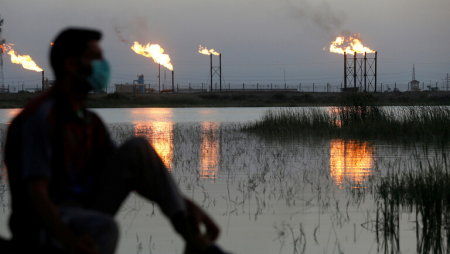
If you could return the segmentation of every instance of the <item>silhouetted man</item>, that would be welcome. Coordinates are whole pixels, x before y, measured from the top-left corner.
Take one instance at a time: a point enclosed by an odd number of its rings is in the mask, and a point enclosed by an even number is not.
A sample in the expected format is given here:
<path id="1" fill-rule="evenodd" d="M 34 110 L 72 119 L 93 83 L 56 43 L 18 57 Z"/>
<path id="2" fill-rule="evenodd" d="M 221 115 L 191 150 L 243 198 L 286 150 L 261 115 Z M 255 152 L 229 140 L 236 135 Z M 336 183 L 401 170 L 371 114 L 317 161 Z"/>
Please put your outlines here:
<path id="1" fill-rule="evenodd" d="M 57 37 L 51 50 L 50 61 L 57 80 L 51 89 L 29 103 L 12 122 L 8 131 L 5 152 L 5 161 L 7 166 L 12 199 L 12 214 L 10 220 L 10 227 L 17 250 L 31 251 L 36 252 L 40 249 L 48 251 L 55 250 L 71 253 L 113 253 L 118 239 L 118 229 L 113 217 L 130 191 L 135 190 L 143 196 L 157 203 L 176 229 L 186 242 L 186 251 L 190 253 L 199 253 L 213 249 L 213 243 L 218 236 L 219 229 L 206 213 L 192 202 L 182 196 L 158 155 L 145 139 L 137 138 L 131 139 L 120 147 L 116 147 L 99 117 L 85 108 L 85 101 L 88 93 L 92 90 L 104 89 L 108 83 L 110 69 L 108 63 L 104 60 L 99 43 L 101 36 L 100 32 L 82 29 L 67 29 Z M 200 224 L 206 225 L 206 233 L 200 232 Z"/>

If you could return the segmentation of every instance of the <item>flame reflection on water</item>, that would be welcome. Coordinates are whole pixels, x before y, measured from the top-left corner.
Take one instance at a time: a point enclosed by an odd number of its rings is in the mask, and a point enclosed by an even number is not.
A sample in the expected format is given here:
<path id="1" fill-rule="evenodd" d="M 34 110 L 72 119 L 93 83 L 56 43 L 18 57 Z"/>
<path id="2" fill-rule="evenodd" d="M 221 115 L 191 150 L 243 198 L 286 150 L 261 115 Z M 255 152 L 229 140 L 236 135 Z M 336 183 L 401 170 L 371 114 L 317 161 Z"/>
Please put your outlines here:
<path id="1" fill-rule="evenodd" d="M 143 137 L 147 139 L 161 158 L 170 172 L 173 166 L 174 149 L 183 149 L 180 147 L 175 147 L 178 145 L 174 143 L 174 128 L 175 123 L 170 119 L 172 109 L 168 108 L 154 108 L 152 109 L 145 109 L 144 113 L 141 109 L 131 111 L 132 117 L 139 120 L 133 122 L 134 130 L 134 135 Z M 220 122 L 201 122 L 198 135 L 201 137 L 201 142 L 199 145 L 199 167 L 198 171 L 201 178 L 215 178 L 219 170 L 220 154 L 220 139 L 217 131 L 220 126 Z M 156 116 L 154 115 L 169 116 L 169 118 L 162 117 L 159 121 L 151 121 Z M 213 114 L 214 111 L 207 110 L 202 114 Z"/>
<path id="2" fill-rule="evenodd" d="M 220 159 L 220 149 L 218 133 L 216 131 L 219 127 L 220 124 L 216 122 L 205 122 L 201 124 L 202 126 L 202 142 L 200 150 L 200 178 L 215 178 L 218 172 Z"/>
<path id="3" fill-rule="evenodd" d="M 134 119 L 140 119 L 133 122 L 135 136 L 145 137 L 150 143 L 161 158 L 164 163 L 170 171 L 172 167 L 173 149 L 173 127 L 174 123 L 167 119 L 161 119 L 161 121 L 157 121 L 145 120 L 146 119 L 152 119 L 155 115 L 157 116 L 170 117 L 172 114 L 172 109 L 168 108 L 150 108 L 146 109 L 140 109 L 132 110 L 131 114 Z"/>
<path id="4" fill-rule="evenodd" d="M 148 140 L 160 157 L 167 168 L 171 170 L 172 166 L 173 152 L 173 141 L 172 137 L 173 127 L 173 123 L 167 122 L 152 122 L 150 123 L 134 123 L 134 127 L 135 135 L 138 136 L 144 137 Z"/>
<path id="5" fill-rule="evenodd" d="M 344 187 L 344 183 L 357 184 L 366 180 L 368 176 L 372 174 L 372 169 L 374 162 L 375 148 L 369 142 L 365 142 L 353 140 L 332 139 L 330 145 L 330 173 L 332 178 L 340 188 Z"/>
<path id="6" fill-rule="evenodd" d="M 9 124 L 14 118 L 15 117 L 23 110 L 19 108 L 15 108 L 13 109 L 5 109 L 1 111 L 0 117 L 1 117 L 3 121 L 1 122 Z"/>

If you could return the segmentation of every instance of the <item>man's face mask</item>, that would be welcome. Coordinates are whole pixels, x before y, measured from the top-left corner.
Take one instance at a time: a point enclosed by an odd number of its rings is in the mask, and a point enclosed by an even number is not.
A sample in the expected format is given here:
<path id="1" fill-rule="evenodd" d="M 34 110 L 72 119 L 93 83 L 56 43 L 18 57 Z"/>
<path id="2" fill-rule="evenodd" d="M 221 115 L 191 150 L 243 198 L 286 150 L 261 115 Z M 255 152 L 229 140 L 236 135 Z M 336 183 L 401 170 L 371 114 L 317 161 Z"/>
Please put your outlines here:
<path id="1" fill-rule="evenodd" d="M 100 60 L 95 60 L 91 61 L 92 69 L 91 75 L 86 78 L 86 80 L 90 85 L 93 90 L 101 90 L 106 88 L 108 84 L 110 76 L 110 67 L 107 61 L 102 59 Z"/>

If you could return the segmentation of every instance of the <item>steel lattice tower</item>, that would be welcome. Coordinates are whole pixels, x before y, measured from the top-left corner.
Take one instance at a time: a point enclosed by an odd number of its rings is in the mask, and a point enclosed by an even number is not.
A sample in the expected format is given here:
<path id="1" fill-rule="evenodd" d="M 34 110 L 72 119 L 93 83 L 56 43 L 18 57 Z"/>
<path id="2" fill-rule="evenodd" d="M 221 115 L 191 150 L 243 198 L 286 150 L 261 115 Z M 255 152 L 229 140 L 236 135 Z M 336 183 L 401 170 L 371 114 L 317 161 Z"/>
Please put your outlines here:
<path id="1" fill-rule="evenodd" d="M 211 52 L 210 57 L 211 66 L 210 64 L 211 69 L 211 73 L 210 71 L 211 77 L 211 85 L 210 92 L 213 92 L 213 77 L 214 75 L 218 75 L 220 80 L 220 84 L 219 89 L 220 93 L 222 90 L 222 77 L 221 54 L 219 54 L 219 67 L 215 66 L 213 66 L 213 62 L 212 57 L 213 54 Z"/>
<path id="2" fill-rule="evenodd" d="M 2 20 L 0 15 L 0 85 L 3 89 L 4 87 L 4 81 L 3 64 L 3 53 L 7 53 L 5 51 L 5 38 L 2 37 L 2 32 L 3 18 Z"/>
<path id="3" fill-rule="evenodd" d="M 377 91 L 377 52 L 374 53 L 374 58 L 367 58 L 367 53 L 364 53 L 364 58 L 357 58 L 356 52 L 354 52 L 353 57 L 348 57 L 346 52 L 344 52 L 344 89 L 346 92 L 348 88 L 358 91 Z"/>

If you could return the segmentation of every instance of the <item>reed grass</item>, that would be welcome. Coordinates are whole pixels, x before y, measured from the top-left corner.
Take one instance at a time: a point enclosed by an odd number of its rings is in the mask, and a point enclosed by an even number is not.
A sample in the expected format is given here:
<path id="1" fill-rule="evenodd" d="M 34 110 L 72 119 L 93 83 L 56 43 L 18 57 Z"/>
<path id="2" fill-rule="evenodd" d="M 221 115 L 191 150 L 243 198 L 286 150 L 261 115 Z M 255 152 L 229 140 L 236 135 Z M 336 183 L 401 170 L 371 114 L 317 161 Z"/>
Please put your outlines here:
<path id="1" fill-rule="evenodd" d="M 401 214 L 405 212 L 415 214 L 414 226 L 416 231 L 417 242 L 416 253 L 450 253 L 450 230 L 449 226 L 450 204 L 450 172 L 448 169 L 448 161 L 444 152 L 442 157 L 431 158 L 425 153 L 425 159 L 418 158 L 411 160 L 409 164 L 404 164 L 405 168 L 392 168 L 384 175 L 373 178 L 364 185 L 374 196 L 376 205 L 376 212 L 375 229 L 377 242 L 387 252 L 400 253 L 400 243 L 399 239 Z"/>
<path id="2" fill-rule="evenodd" d="M 239 128 L 243 131 L 257 133 L 267 137 L 290 135 L 326 135 L 353 138 L 384 139 L 399 139 L 404 140 L 423 139 L 444 141 L 450 139 L 450 107 L 429 105 L 411 106 L 401 106 L 393 108 L 387 108 L 379 106 L 376 99 L 369 95 L 356 93 L 345 96 L 340 105 L 326 109 L 312 108 L 308 109 L 302 108 L 283 108 L 266 111 L 260 119 L 243 125 Z"/>
<path id="3" fill-rule="evenodd" d="M 335 129 L 335 123 L 336 119 L 334 116 L 323 110 L 317 109 L 305 109 L 282 108 L 278 109 L 270 110 L 265 111 L 261 119 L 250 123 L 244 124 L 240 127 L 242 131 L 258 133 L 264 136 L 282 136 L 292 134 L 300 134 L 307 130 L 309 135 L 311 131 L 323 131 L 321 132 L 332 131 Z"/>

